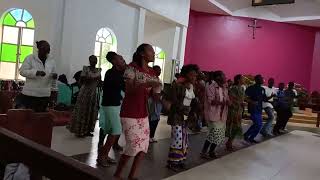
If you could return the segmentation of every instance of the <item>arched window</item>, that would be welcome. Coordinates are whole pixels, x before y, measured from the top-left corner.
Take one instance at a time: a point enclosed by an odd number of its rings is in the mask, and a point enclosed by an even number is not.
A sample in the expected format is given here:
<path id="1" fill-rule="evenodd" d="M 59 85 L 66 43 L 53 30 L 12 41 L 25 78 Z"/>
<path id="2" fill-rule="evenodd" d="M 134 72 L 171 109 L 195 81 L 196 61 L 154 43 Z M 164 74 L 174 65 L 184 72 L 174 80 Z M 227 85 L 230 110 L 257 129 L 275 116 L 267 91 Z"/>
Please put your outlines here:
<path id="1" fill-rule="evenodd" d="M 9 10 L 3 14 L 0 20 L 0 79 L 23 79 L 19 74 L 19 69 L 25 58 L 27 56 L 33 53 L 34 36 L 35 28 L 35 23 L 33 18 L 31 14 L 27 10 L 23 9 L 15 9 L 17 8 Z"/>
<path id="2" fill-rule="evenodd" d="M 117 50 L 117 40 L 115 35 L 112 30 L 111 30 L 108 28 L 101 28 L 97 33 L 95 42 L 95 46 L 94 53 L 97 57 L 98 58 L 98 62 L 97 66 L 100 68 L 102 68 L 102 77 L 104 80 L 105 72 L 108 70 L 112 67 L 111 63 L 109 63 L 106 59 L 106 55 L 109 51 L 113 51 L 116 52 Z"/>
<path id="3" fill-rule="evenodd" d="M 163 83 L 163 76 L 165 68 L 165 63 L 166 55 L 164 51 L 160 48 L 155 46 L 153 46 L 155 53 L 155 60 L 154 62 L 149 64 L 150 67 L 151 65 L 151 67 L 156 65 L 160 66 L 161 70 L 162 70 L 161 73 L 160 78 L 162 81 Z"/>

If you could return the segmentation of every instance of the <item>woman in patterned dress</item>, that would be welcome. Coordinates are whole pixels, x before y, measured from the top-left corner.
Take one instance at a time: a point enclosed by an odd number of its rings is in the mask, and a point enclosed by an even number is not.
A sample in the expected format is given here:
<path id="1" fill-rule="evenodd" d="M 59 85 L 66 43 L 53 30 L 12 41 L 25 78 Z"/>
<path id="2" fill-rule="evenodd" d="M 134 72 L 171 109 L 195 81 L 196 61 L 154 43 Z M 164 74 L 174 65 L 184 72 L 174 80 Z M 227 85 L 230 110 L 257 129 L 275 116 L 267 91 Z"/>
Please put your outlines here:
<path id="1" fill-rule="evenodd" d="M 209 132 L 203 147 L 201 154 L 202 158 L 216 158 L 215 152 L 215 148 L 219 145 L 223 143 L 225 138 L 225 131 L 229 100 L 228 94 L 228 90 L 226 86 L 226 79 L 224 73 L 221 71 L 217 71 L 212 74 L 211 82 L 207 83 L 205 95 L 206 95 L 205 102 L 205 116 L 208 123 L 208 128 Z M 209 148 L 209 153 L 207 152 Z"/>
<path id="2" fill-rule="evenodd" d="M 128 179 L 136 179 L 136 172 L 138 169 L 142 160 L 147 152 L 149 144 L 149 133 L 150 135 L 147 106 L 147 102 L 151 88 L 160 86 L 160 81 L 153 69 L 148 66 L 148 63 L 155 61 L 155 53 L 152 46 L 148 44 L 142 44 L 137 49 L 133 57 L 133 61 L 126 70 L 124 74 L 125 84 L 125 95 L 121 109 L 120 117 L 126 141 L 126 145 L 122 154 L 116 171 L 114 175 L 115 179 L 120 179 L 124 168 L 129 161 L 130 157 L 134 157 L 134 160 Z"/>
<path id="3" fill-rule="evenodd" d="M 173 171 L 177 171 L 180 169 L 184 169 L 184 163 L 186 159 L 187 155 L 188 143 L 188 138 L 187 129 L 188 125 L 184 116 L 187 108 L 189 107 L 185 103 L 187 96 L 188 89 L 196 82 L 199 69 L 197 65 L 187 65 L 182 68 L 180 76 L 171 86 L 171 89 L 169 94 L 169 98 L 172 104 L 169 112 L 168 119 L 168 125 L 170 125 L 172 129 L 171 141 L 169 153 L 168 158 L 168 163 L 167 167 Z"/>
<path id="4" fill-rule="evenodd" d="M 97 57 L 93 55 L 89 57 L 90 66 L 84 66 L 81 76 L 81 86 L 77 101 L 73 111 L 72 120 L 68 128 L 68 129 L 78 137 L 94 136 L 93 135 L 96 120 L 97 120 L 98 116 L 98 102 L 97 87 L 101 80 L 101 69 L 96 67 L 97 61 Z"/>
<path id="5" fill-rule="evenodd" d="M 241 74 L 234 76 L 234 83 L 229 90 L 230 106 L 229 105 L 228 116 L 226 126 L 226 137 L 228 137 L 228 140 L 226 144 L 226 147 L 228 151 L 233 151 L 233 140 L 237 137 L 241 137 L 243 136 L 241 123 L 242 117 L 244 98 L 245 100 L 245 94 L 244 90 L 242 86 L 243 82 L 243 78 Z"/>

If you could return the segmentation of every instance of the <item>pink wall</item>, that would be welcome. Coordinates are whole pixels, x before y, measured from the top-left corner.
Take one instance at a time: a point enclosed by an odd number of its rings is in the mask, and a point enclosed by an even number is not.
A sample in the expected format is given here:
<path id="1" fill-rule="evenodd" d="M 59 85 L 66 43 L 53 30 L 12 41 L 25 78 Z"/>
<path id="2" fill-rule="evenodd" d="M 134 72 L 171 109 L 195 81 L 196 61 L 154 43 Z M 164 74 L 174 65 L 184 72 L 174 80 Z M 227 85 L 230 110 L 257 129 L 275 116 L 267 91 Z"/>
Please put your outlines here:
<path id="1" fill-rule="evenodd" d="M 319 31 L 316 35 L 315 42 L 314 54 L 313 61 L 311 77 L 311 91 L 320 91 L 320 33 Z"/>
<path id="2" fill-rule="evenodd" d="M 277 82 L 281 81 L 285 82 L 294 81 L 303 85 L 309 89 L 310 85 L 311 74 L 313 59 L 315 36 L 317 29 L 303 26 L 268 21 L 262 20 L 258 20 L 258 25 L 263 27 L 257 30 L 256 39 L 252 40 L 252 30 L 247 26 L 252 23 L 252 19 L 227 16 L 222 16 L 191 11 L 190 16 L 190 22 L 187 41 L 185 60 L 186 64 L 194 63 L 199 65 L 202 70 L 223 70 L 230 79 L 235 75 L 240 73 L 245 74 L 262 74 L 267 78 L 272 77 L 276 78 Z"/>

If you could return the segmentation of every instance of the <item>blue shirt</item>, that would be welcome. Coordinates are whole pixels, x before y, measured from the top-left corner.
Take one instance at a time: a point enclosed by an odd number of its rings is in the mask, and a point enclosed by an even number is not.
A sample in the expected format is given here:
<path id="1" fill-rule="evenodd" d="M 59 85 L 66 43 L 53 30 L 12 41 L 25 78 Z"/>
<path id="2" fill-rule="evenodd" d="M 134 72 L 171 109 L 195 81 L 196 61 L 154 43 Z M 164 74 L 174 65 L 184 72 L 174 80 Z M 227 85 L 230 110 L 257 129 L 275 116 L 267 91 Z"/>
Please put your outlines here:
<path id="1" fill-rule="evenodd" d="M 284 90 L 279 90 L 277 94 L 277 103 L 278 107 L 283 107 L 287 105 L 287 102 L 286 104 L 284 97 L 285 99 L 285 94 Z"/>
<path id="2" fill-rule="evenodd" d="M 294 99 L 295 97 L 295 93 L 291 90 L 284 90 L 280 91 L 280 89 L 277 94 L 278 102 L 278 107 L 281 108 L 292 108 L 293 106 Z"/>
<path id="3" fill-rule="evenodd" d="M 249 97 L 251 101 L 257 102 L 257 104 L 248 103 L 250 104 L 248 106 L 250 114 L 255 113 L 262 113 L 263 108 L 262 105 L 264 101 L 266 101 L 267 98 L 266 97 L 265 89 L 262 86 L 258 85 L 255 84 L 247 88 L 245 94 Z"/>
<path id="4" fill-rule="evenodd" d="M 160 117 L 162 109 L 162 104 L 161 102 L 157 102 L 155 101 L 150 97 L 148 100 L 148 104 L 149 116 L 149 120 L 152 121 L 159 121 L 160 119 Z"/>

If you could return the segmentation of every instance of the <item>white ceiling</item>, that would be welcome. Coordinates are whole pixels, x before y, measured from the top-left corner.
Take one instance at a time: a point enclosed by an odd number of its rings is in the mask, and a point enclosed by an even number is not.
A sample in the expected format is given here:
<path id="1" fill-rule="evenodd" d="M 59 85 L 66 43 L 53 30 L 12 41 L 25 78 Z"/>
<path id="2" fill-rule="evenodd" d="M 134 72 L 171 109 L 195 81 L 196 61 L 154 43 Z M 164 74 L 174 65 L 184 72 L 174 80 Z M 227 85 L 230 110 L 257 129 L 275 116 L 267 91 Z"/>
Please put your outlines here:
<path id="1" fill-rule="evenodd" d="M 252 0 L 191 0 L 191 9 L 197 11 L 218 14 L 227 15 L 256 18 L 270 20 L 280 22 L 285 22 L 304 25 L 309 26 L 320 27 L 320 0 L 296 0 L 295 4 L 278 5 L 255 7 L 251 7 Z"/>

